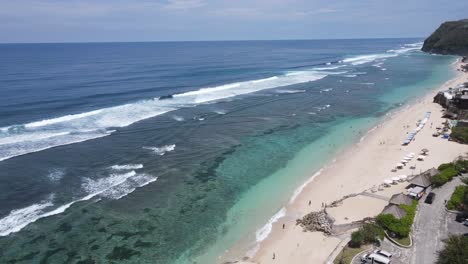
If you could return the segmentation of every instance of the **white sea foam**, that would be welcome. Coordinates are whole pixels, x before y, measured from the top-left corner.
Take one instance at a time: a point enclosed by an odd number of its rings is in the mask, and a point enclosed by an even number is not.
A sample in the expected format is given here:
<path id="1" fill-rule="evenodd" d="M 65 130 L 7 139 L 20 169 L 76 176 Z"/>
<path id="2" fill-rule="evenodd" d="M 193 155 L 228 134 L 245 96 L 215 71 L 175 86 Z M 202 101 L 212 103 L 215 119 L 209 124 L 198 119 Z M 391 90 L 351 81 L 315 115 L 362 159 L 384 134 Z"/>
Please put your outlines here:
<path id="1" fill-rule="evenodd" d="M 47 208 L 53 206 L 52 200 L 54 198 L 52 197 L 37 204 L 36 204 L 20 209 L 13 210 L 5 217 L 0 220 L 0 236 L 6 236 L 13 232 L 17 232 L 29 224 L 35 221 L 40 218 L 42 211 Z"/>
<path id="2" fill-rule="evenodd" d="M 184 118 L 180 116 L 174 115 L 173 118 L 175 121 L 181 122 L 185 120 Z"/>
<path id="3" fill-rule="evenodd" d="M 327 89 L 322 89 L 321 88 L 320 93 L 325 92 L 329 92 L 333 90 L 333 88 L 325 88 Z"/>
<path id="4" fill-rule="evenodd" d="M 145 149 L 151 150 L 156 154 L 161 156 L 165 155 L 166 152 L 170 152 L 175 150 L 176 145 L 174 144 L 170 144 L 172 145 L 166 145 L 159 147 L 142 147 Z"/>
<path id="5" fill-rule="evenodd" d="M 311 183 L 314 179 L 322 173 L 323 169 L 323 168 L 318 171 L 311 177 L 305 182 L 295 190 L 291 198 L 290 199 L 289 203 L 292 204 L 303 190 L 307 185 Z"/>
<path id="6" fill-rule="evenodd" d="M 224 110 L 215 110 L 214 112 L 220 115 L 225 115 L 226 113 L 226 111 Z"/>
<path id="7" fill-rule="evenodd" d="M 113 170 L 132 170 L 144 168 L 142 164 L 126 164 L 124 165 L 114 165 L 110 167 Z"/>
<path id="8" fill-rule="evenodd" d="M 305 90 L 301 90 L 285 89 L 279 89 L 281 90 L 276 90 L 276 93 L 283 94 L 287 94 L 302 93 L 306 92 Z"/>
<path id="9" fill-rule="evenodd" d="M 65 171 L 62 169 L 52 169 L 54 170 L 50 170 L 49 174 L 47 176 L 50 180 L 51 181 L 55 183 L 60 181 L 63 177 L 65 175 Z"/>
<path id="10" fill-rule="evenodd" d="M 256 241 L 259 242 L 260 242 L 266 239 L 271 232 L 273 224 L 286 215 L 286 210 L 283 206 L 277 213 L 273 215 L 263 227 L 256 231 Z"/>
<path id="11" fill-rule="evenodd" d="M 51 195 L 48 199 L 24 208 L 12 210 L 8 215 L 0 220 L 0 236 L 6 236 L 12 233 L 19 231 L 29 224 L 46 217 L 62 213 L 77 202 L 89 200 L 96 197 L 111 199 L 119 199 L 131 193 L 137 188 L 142 187 L 157 180 L 157 177 L 145 174 L 137 174 L 134 170 L 120 174 L 116 173 L 104 178 L 95 179 L 85 178 L 83 180 L 82 188 L 88 193 L 83 197 L 52 209 L 53 210 L 46 210 L 54 206 L 53 200 L 55 195 Z"/>
<path id="12" fill-rule="evenodd" d="M 355 74 L 347 74 L 342 76 L 350 78 L 357 77 L 357 75 Z"/>

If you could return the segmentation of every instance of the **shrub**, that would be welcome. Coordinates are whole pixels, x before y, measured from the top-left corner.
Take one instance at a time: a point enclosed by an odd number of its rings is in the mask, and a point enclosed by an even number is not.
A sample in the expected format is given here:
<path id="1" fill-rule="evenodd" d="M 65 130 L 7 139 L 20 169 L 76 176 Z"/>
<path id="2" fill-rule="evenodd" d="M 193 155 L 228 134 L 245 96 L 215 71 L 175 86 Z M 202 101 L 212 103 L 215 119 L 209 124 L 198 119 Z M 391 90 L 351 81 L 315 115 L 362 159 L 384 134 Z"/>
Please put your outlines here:
<path id="1" fill-rule="evenodd" d="M 382 228 L 375 224 L 370 223 L 363 226 L 359 229 L 359 230 L 352 233 L 351 236 L 351 241 L 349 242 L 349 246 L 352 247 L 359 247 L 364 244 L 375 243 L 379 243 L 379 238 L 381 241 L 384 237 L 384 233 L 382 229 Z"/>
<path id="2" fill-rule="evenodd" d="M 406 215 L 400 219 L 395 218 L 392 214 L 381 214 L 377 216 L 377 224 L 383 228 L 389 231 L 397 237 L 401 238 L 408 237 L 411 230 L 412 223 L 413 223 L 416 211 L 417 205 L 417 201 L 413 201 L 412 205 L 399 205 L 406 211 Z"/>
<path id="3" fill-rule="evenodd" d="M 454 163 L 447 163 L 439 166 L 438 171 L 439 169 L 439 174 L 436 175 L 431 178 L 431 183 L 435 185 L 436 187 L 440 187 L 441 186 L 447 182 L 452 180 L 454 178 L 453 177 L 457 176 L 459 172 Z"/>
<path id="4" fill-rule="evenodd" d="M 447 203 L 447 208 L 451 210 L 456 209 L 464 202 L 465 192 L 467 192 L 467 187 L 463 185 L 464 186 L 457 186 L 450 199 Z"/>
<path id="5" fill-rule="evenodd" d="M 450 137 L 456 141 L 466 144 L 468 143 L 468 127 L 453 127 L 451 132 Z"/>
<path id="6" fill-rule="evenodd" d="M 444 240 L 445 245 L 443 249 L 438 253 L 437 264 L 466 264 L 468 259 L 468 237 L 461 235 L 450 235 L 448 239 Z"/>

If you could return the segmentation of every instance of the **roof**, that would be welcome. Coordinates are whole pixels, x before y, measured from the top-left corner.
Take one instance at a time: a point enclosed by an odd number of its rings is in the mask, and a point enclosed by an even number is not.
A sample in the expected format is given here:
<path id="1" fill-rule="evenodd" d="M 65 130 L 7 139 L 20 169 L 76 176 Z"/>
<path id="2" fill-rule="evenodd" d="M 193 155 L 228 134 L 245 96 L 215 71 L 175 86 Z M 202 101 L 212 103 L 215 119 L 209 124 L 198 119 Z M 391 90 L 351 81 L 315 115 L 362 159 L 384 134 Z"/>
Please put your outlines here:
<path id="1" fill-rule="evenodd" d="M 400 193 L 392 196 L 389 202 L 390 204 L 401 205 L 401 204 L 410 205 L 412 204 L 412 199 L 406 195 L 402 193 Z"/>
<path id="2" fill-rule="evenodd" d="M 432 168 L 428 170 L 423 173 L 424 174 L 429 175 L 427 176 L 432 177 L 440 173 L 439 172 L 436 168 Z"/>
<path id="3" fill-rule="evenodd" d="M 423 173 L 419 175 L 418 175 L 412 179 L 410 181 L 411 184 L 419 186 L 426 188 L 430 186 L 431 184 L 430 177 L 433 177 L 427 174 Z"/>
<path id="4" fill-rule="evenodd" d="M 383 209 L 382 214 L 390 214 L 394 216 L 395 218 L 400 219 L 406 215 L 406 211 L 398 206 L 398 205 L 393 204 L 389 204 Z"/>

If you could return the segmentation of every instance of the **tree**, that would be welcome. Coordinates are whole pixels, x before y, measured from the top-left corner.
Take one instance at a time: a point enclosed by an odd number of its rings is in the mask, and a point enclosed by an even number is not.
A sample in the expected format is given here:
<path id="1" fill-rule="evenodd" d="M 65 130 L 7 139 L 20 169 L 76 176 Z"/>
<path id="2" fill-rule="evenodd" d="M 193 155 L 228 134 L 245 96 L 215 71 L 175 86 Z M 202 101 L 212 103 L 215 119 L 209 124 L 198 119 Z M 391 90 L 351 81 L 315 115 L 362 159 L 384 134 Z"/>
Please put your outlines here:
<path id="1" fill-rule="evenodd" d="M 445 245 L 443 250 L 439 251 L 438 254 L 437 264 L 464 264 L 468 263 L 468 237 L 461 235 L 449 235 L 448 239 L 444 240 Z"/>

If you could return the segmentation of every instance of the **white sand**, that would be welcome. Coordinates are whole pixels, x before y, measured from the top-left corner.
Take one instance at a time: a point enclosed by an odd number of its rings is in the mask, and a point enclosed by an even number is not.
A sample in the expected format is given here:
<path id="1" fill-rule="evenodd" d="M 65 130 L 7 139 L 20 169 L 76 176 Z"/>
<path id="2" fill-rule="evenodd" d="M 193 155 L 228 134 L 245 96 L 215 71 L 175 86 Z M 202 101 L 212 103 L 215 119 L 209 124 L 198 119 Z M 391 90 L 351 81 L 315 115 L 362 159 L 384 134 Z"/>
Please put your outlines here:
<path id="1" fill-rule="evenodd" d="M 445 162 L 449 162 L 468 151 L 468 146 L 438 138 L 431 137 L 436 127 L 444 121 L 441 117 L 442 108 L 437 104 L 431 102 L 436 90 L 425 97 L 392 116 L 372 132 L 368 134 L 363 142 L 357 144 L 342 154 L 304 189 L 294 202 L 286 206 L 288 217 L 283 218 L 274 224 L 272 232 L 269 237 L 262 242 L 259 250 L 251 261 L 258 263 L 324 263 L 332 251 L 337 247 L 341 240 L 334 237 L 327 237 L 317 232 L 303 232 L 301 227 L 296 226 L 292 216 L 304 215 L 311 211 L 316 211 L 320 209 L 322 202 L 329 203 L 339 199 L 345 195 L 362 192 L 382 183 L 385 179 L 403 174 L 409 175 L 418 173 Z M 375 198 L 358 197 L 345 200 L 344 204 L 337 208 L 329 209 L 339 222 L 347 222 L 343 217 L 347 217 L 352 220 L 377 214 L 386 203 Z M 427 148 L 431 151 L 425 161 L 412 161 L 403 169 L 396 172 L 391 172 L 392 168 L 409 152 L 419 153 L 422 148 Z M 416 140 L 407 146 L 401 146 L 407 132 L 415 128 L 418 120 L 422 119 L 427 110 L 432 112 L 429 122 L 416 136 Z M 445 84 L 436 91 L 468 81 L 468 74 L 459 73 L 456 77 Z M 403 183 L 397 186 L 375 193 L 389 197 L 393 194 L 401 191 Z M 416 171 L 409 170 L 410 165 L 416 165 Z M 288 228 L 282 229 L 283 222 Z M 313 203 L 308 205 L 309 199 Z M 409 129 L 403 126 L 410 125 Z M 379 143 L 385 140 L 385 144 Z M 433 128 L 430 127 L 433 122 Z"/>

